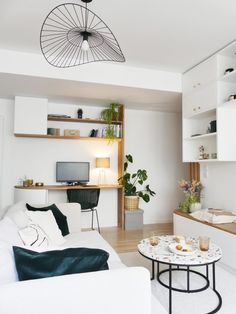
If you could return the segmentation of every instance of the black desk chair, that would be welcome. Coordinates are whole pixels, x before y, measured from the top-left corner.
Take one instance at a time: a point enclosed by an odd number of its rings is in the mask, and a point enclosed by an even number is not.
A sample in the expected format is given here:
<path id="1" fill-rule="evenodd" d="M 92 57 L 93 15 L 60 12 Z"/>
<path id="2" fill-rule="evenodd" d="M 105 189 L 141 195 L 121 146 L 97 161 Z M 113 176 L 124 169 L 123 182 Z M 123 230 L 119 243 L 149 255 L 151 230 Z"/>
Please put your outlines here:
<path id="1" fill-rule="evenodd" d="M 71 202 L 75 202 L 80 204 L 81 206 L 81 211 L 84 212 L 91 212 L 92 214 L 92 218 L 91 229 L 94 230 L 93 223 L 94 225 L 94 211 L 96 215 L 97 224 L 99 233 L 100 233 L 100 228 L 97 210 L 96 208 L 98 204 L 100 193 L 100 189 L 68 189 L 67 192 L 68 201 L 71 203 Z"/>

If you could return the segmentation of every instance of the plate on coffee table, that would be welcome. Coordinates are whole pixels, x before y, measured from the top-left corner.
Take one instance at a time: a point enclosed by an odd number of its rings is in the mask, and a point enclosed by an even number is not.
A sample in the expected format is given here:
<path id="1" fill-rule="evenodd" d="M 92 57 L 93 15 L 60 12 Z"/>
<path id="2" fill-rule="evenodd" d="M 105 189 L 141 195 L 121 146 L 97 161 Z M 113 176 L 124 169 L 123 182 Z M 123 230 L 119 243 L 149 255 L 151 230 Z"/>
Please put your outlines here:
<path id="1" fill-rule="evenodd" d="M 184 244 L 175 243 L 171 243 L 169 246 L 169 249 L 172 253 L 184 256 L 186 256 L 194 254 L 196 250 L 192 245 Z"/>

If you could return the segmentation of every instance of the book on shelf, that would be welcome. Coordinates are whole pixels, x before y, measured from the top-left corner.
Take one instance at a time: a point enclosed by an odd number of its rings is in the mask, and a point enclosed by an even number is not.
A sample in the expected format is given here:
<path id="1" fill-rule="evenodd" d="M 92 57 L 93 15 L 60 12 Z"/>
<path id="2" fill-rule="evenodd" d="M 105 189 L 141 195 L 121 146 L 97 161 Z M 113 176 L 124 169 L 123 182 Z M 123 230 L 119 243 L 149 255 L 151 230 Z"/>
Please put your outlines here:
<path id="1" fill-rule="evenodd" d="M 48 114 L 48 118 L 71 118 L 71 116 L 62 114 Z"/>

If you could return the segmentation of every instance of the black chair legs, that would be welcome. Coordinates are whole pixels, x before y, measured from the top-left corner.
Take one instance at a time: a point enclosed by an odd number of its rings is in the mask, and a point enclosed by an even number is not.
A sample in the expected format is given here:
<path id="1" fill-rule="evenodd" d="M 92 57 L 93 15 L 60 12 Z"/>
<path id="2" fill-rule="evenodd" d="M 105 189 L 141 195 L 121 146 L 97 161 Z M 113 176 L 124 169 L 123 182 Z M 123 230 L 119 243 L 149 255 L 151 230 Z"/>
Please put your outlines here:
<path id="1" fill-rule="evenodd" d="M 94 211 L 96 215 L 96 216 L 98 231 L 100 234 L 100 226 L 98 217 L 98 213 L 96 208 L 95 208 L 93 209 L 92 210 L 92 220 L 91 229 L 94 230 L 95 230 L 94 227 Z"/>
<path id="2" fill-rule="evenodd" d="M 100 227 L 99 222 L 97 209 L 95 209 L 96 217 L 97 221 L 98 231 L 100 234 Z"/>

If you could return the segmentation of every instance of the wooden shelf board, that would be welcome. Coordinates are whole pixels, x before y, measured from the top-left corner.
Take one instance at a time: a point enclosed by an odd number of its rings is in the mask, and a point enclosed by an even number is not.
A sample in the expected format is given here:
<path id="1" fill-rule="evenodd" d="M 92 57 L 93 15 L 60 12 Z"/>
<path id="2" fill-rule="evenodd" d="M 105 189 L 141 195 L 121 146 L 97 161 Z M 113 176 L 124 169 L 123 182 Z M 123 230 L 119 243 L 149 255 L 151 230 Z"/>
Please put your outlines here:
<path id="1" fill-rule="evenodd" d="M 106 124 L 108 123 L 103 120 L 97 119 L 86 119 L 70 118 L 66 118 L 52 117 L 48 117 L 48 121 L 66 122 L 70 122 L 85 123 L 89 123 L 102 124 Z M 123 122 L 121 121 L 112 121 L 112 124 L 116 125 L 123 124 Z"/>
<path id="2" fill-rule="evenodd" d="M 20 186 L 20 185 L 15 186 L 16 189 L 33 190 L 59 190 L 78 189 L 98 189 L 96 188 L 105 189 L 120 189 L 124 188 L 120 185 L 116 184 L 106 184 L 102 185 L 96 185 L 78 186 L 60 185 L 46 185 L 38 187 L 34 185 L 29 187 Z"/>
<path id="3" fill-rule="evenodd" d="M 213 132 L 215 133 L 210 133 L 204 134 L 197 136 L 195 136 L 184 138 L 184 140 L 194 140 L 206 138 L 211 138 L 212 136 L 212 138 L 216 136 L 217 134 L 217 132 Z"/>
<path id="4" fill-rule="evenodd" d="M 14 133 L 15 137 L 28 138 L 39 138 L 52 139 L 56 139 L 73 140 L 84 140 L 101 141 L 114 141 L 106 138 L 94 137 L 87 137 L 69 136 L 62 136 L 46 135 L 28 134 L 15 134 Z M 116 138 L 113 140 L 118 142 L 122 140 L 122 138 Z"/>

